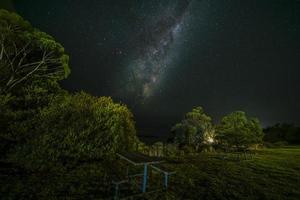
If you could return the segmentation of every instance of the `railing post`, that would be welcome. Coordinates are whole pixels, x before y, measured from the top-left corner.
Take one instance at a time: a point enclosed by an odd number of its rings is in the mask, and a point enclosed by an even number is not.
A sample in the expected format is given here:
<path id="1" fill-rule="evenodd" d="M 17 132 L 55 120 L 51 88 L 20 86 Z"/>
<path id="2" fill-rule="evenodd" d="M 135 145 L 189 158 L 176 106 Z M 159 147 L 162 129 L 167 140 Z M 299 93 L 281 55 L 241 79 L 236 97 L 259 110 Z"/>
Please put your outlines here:
<path id="1" fill-rule="evenodd" d="M 147 166 L 148 168 L 147 164 L 144 164 L 144 172 L 143 179 L 142 192 L 145 193 L 146 192 L 147 182 Z"/>
<path id="2" fill-rule="evenodd" d="M 118 200 L 119 198 L 119 184 L 116 184 L 115 187 L 115 193 L 114 200 Z"/>
<path id="3" fill-rule="evenodd" d="M 164 184 L 166 191 L 168 187 L 168 173 L 165 172 L 164 175 Z"/>

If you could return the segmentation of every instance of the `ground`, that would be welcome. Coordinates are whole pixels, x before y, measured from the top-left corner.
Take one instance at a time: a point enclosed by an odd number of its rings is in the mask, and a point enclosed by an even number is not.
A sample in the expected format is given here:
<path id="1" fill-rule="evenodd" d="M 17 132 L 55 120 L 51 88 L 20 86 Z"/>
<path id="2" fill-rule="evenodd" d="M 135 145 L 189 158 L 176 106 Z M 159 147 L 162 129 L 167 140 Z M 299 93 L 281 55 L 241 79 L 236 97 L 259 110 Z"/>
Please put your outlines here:
<path id="1" fill-rule="evenodd" d="M 177 175 L 173 179 L 173 186 L 169 195 L 177 199 L 296 199 L 300 199 L 300 147 L 294 147 L 289 147 L 258 150 L 254 155 L 247 155 L 247 158 L 233 154 L 223 154 L 207 153 L 194 156 L 190 156 L 180 159 L 172 166 L 177 169 Z"/>
<path id="2" fill-rule="evenodd" d="M 247 154 L 246 157 L 242 154 L 216 153 L 204 153 L 176 158 L 169 158 L 168 168 L 176 170 L 176 175 L 171 176 L 168 192 L 149 193 L 148 195 L 138 196 L 132 199 L 177 199 L 181 200 L 196 199 L 257 199 L 261 200 L 266 199 L 283 199 L 300 200 L 300 146 L 288 146 L 290 147 L 272 148 L 267 148 L 256 151 L 255 154 Z M 104 162 L 95 161 L 95 162 L 80 165 L 75 169 L 70 170 L 63 175 L 51 174 L 25 174 L 13 165 L 2 163 L 0 167 L 0 195 L 6 199 L 49 199 L 66 199 L 67 196 L 71 199 L 109 199 L 114 195 L 107 190 L 107 185 L 101 180 L 105 180 L 104 176 L 107 166 L 114 166 L 118 163 L 113 161 L 112 165 Z M 149 180 L 152 182 L 163 182 L 160 181 Z M 122 167 L 119 167 L 122 171 L 126 170 Z M 108 177 L 107 184 L 111 181 Z M 105 194 L 107 198 L 103 198 Z"/>

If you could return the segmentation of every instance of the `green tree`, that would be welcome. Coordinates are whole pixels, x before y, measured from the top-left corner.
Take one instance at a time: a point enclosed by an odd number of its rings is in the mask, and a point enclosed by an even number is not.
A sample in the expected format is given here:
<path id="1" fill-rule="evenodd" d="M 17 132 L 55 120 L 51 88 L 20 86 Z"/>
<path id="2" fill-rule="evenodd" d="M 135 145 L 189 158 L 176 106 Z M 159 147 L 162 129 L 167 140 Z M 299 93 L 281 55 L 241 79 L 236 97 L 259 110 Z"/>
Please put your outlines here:
<path id="1" fill-rule="evenodd" d="M 75 166 L 80 162 L 91 160 L 103 159 L 106 156 L 119 151 L 129 150 L 133 150 L 137 141 L 136 133 L 132 114 L 127 107 L 121 104 L 114 103 L 111 98 L 105 97 L 94 97 L 82 92 L 75 95 L 68 95 L 59 98 L 55 101 L 51 103 L 49 107 L 44 108 L 39 115 L 35 117 L 36 126 L 34 131 L 37 131 L 36 137 L 29 141 L 21 147 L 17 149 L 17 151 L 12 157 L 14 162 L 18 162 L 32 169 L 40 169 L 56 167 L 62 168 L 66 166 Z"/>
<path id="2" fill-rule="evenodd" d="M 106 181 L 112 182 L 107 176 L 112 165 L 109 158 L 113 158 L 112 154 L 119 151 L 130 150 L 134 149 L 138 140 L 136 136 L 135 127 L 132 114 L 125 105 L 114 103 L 111 98 L 105 97 L 98 98 L 82 93 L 71 95 L 66 91 L 60 88 L 58 81 L 67 77 L 69 73 L 68 57 L 64 52 L 64 48 L 50 36 L 34 28 L 27 22 L 17 15 L 1 9 L 0 14 L 0 144 L 1 164 L 5 163 L 9 168 L 7 173 L 14 171 L 20 172 L 23 176 L 13 176 L 3 180 L 4 190 L 9 195 L 2 197 L 9 199 L 30 198 L 48 198 L 56 195 L 76 193 L 77 194 L 88 193 L 91 179 L 97 179 L 97 191 L 107 191 Z M 6 170 L 1 168 L 2 173 Z"/>
<path id="3" fill-rule="evenodd" d="M 0 75 L 0 93 L 6 93 L 25 84 L 31 83 L 31 81 L 44 80 L 46 79 L 56 81 L 64 79 L 69 75 L 70 71 L 68 63 L 69 63 L 69 58 L 65 53 L 64 48 L 49 35 L 34 28 L 30 24 L 15 13 L 11 13 L 5 10 L 0 10 Z"/>
<path id="4" fill-rule="evenodd" d="M 24 143 L 34 135 L 32 129 L 36 126 L 33 120 L 34 116 L 38 114 L 41 109 L 48 106 L 55 96 L 64 95 L 67 93 L 59 87 L 58 81 L 67 77 L 70 71 L 68 63 L 68 57 L 65 53 L 63 47 L 50 36 L 34 28 L 26 21 L 16 14 L 4 10 L 0 10 L 0 102 L 5 103 L 1 108 L 0 119 L 1 123 L 0 136 L 0 144 L 6 148 L 1 148 L 1 156 L 3 156 L 14 147 Z"/>
<path id="5" fill-rule="evenodd" d="M 236 111 L 222 118 L 221 123 L 217 126 L 216 137 L 219 143 L 227 147 L 241 149 L 245 149 L 254 144 L 258 144 L 262 143 L 263 133 L 261 126 L 258 119 L 254 118 L 250 118 L 246 116 L 245 112 L 240 111 Z"/>
<path id="6" fill-rule="evenodd" d="M 196 148 L 201 144 L 208 141 L 209 139 L 214 137 L 212 133 L 214 133 L 214 129 L 211 121 L 212 121 L 210 117 L 206 114 L 205 113 L 202 107 L 197 107 L 192 110 L 192 111 L 187 113 L 182 121 L 174 126 L 171 130 L 173 134 L 173 138 L 175 142 L 184 145 L 194 145 L 197 147 Z"/>

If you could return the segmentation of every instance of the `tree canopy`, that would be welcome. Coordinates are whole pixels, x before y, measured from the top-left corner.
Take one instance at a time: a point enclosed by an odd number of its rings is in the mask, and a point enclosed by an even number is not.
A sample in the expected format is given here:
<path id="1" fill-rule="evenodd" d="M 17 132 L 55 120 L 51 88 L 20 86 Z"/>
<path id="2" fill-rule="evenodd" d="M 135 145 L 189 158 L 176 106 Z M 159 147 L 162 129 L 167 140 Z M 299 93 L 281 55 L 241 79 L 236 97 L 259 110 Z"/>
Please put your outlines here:
<path id="1" fill-rule="evenodd" d="M 0 93 L 8 92 L 21 85 L 34 80 L 36 81 L 40 79 L 56 80 L 61 80 L 67 77 L 70 73 L 69 64 L 69 58 L 61 44 L 55 41 L 53 37 L 32 27 L 31 24 L 15 13 L 11 13 L 5 10 L 0 10 L 0 71 L 1 75 L 0 80 Z"/>
<path id="2" fill-rule="evenodd" d="M 33 135 L 32 131 L 35 126 L 34 117 L 45 107 L 47 107 L 54 97 L 67 94 L 68 93 L 60 88 L 58 81 L 67 77 L 70 72 L 69 65 L 69 57 L 65 53 L 64 48 L 49 35 L 32 27 L 31 24 L 18 15 L 4 10 L 0 10 L 0 102 L 1 106 L 0 111 L 0 140 L 3 148 L 1 148 L 1 157 L 13 147 L 22 144 Z"/>
<path id="3" fill-rule="evenodd" d="M 183 120 L 179 123 L 175 125 L 172 129 L 174 140 L 177 143 L 187 145 L 198 145 L 204 142 L 208 142 L 209 138 L 214 136 L 213 135 L 213 131 L 214 132 L 211 118 L 204 112 L 203 108 L 199 106 L 193 109 L 185 115 Z"/>
<path id="4" fill-rule="evenodd" d="M 216 131 L 217 135 L 216 138 L 220 144 L 228 147 L 243 148 L 248 148 L 250 145 L 262 143 L 263 133 L 261 126 L 258 119 L 254 118 L 249 118 L 245 112 L 240 111 L 236 111 L 231 113 L 228 115 L 222 118 L 221 123 L 217 127 Z"/>

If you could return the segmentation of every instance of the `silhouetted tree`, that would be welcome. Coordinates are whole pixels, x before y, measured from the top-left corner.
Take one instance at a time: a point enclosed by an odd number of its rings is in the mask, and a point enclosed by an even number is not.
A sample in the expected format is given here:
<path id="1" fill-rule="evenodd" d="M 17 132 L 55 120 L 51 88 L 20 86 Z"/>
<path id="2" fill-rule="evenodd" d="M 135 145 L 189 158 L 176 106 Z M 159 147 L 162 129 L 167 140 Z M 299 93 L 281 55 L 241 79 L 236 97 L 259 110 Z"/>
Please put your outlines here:
<path id="1" fill-rule="evenodd" d="M 273 126 L 264 129 L 265 136 L 264 137 L 264 141 L 273 143 L 278 142 L 285 141 L 292 144 L 299 144 L 300 142 L 300 127 L 298 127 L 294 126 L 296 125 L 283 123 L 284 124 L 276 124 Z"/>

